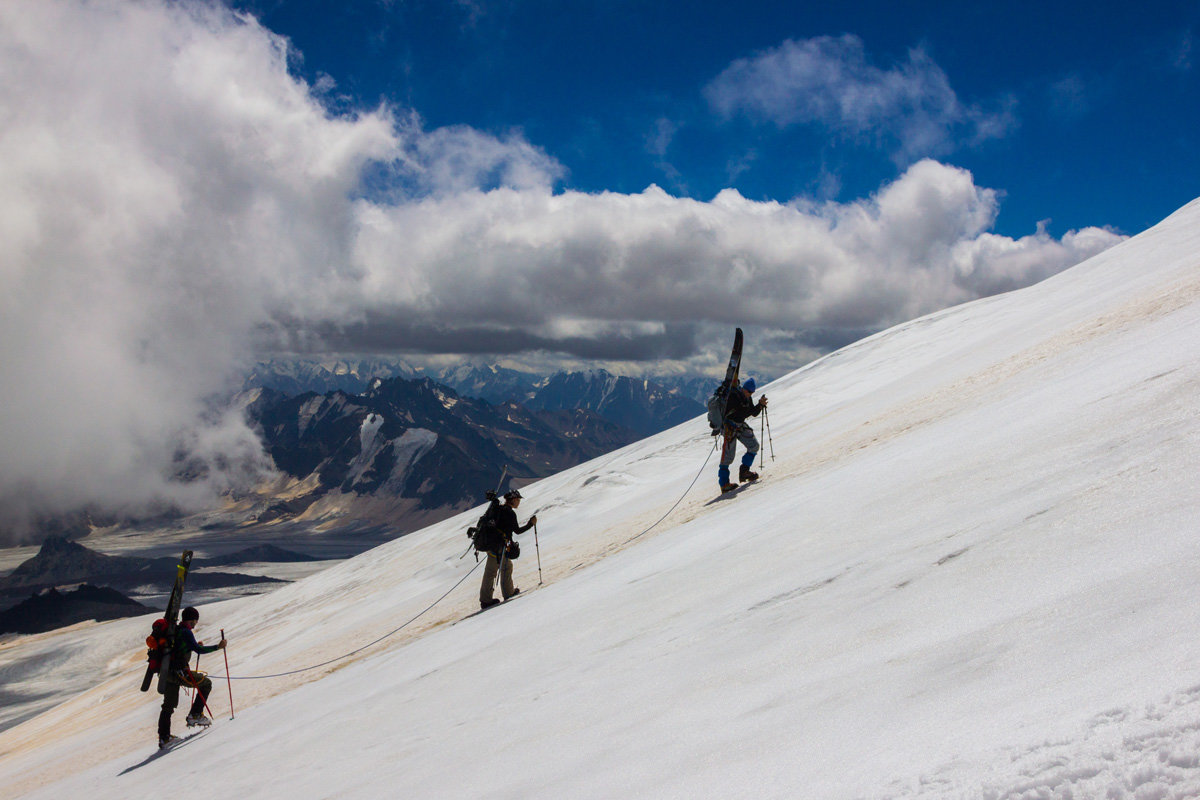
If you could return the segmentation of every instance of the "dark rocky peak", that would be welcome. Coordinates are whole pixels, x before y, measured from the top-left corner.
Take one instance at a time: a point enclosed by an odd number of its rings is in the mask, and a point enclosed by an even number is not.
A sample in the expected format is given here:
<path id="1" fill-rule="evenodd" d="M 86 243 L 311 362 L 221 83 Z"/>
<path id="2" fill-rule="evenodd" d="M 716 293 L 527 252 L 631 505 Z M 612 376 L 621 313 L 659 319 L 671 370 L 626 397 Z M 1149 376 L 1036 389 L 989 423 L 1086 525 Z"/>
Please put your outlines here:
<path id="1" fill-rule="evenodd" d="M 38 633 L 89 620 L 100 621 L 145 614 L 153 610 L 112 589 L 83 584 L 73 591 L 60 592 L 53 588 L 35 594 L 16 606 L 0 614 L 0 633 Z"/>
<path id="2" fill-rule="evenodd" d="M 111 574 L 130 568 L 132 562 L 138 562 L 142 560 L 110 556 L 95 552 L 79 544 L 60 537 L 50 537 L 44 541 L 37 555 L 18 566 L 4 581 L 11 586 L 43 583 L 80 581 L 99 575 Z"/>

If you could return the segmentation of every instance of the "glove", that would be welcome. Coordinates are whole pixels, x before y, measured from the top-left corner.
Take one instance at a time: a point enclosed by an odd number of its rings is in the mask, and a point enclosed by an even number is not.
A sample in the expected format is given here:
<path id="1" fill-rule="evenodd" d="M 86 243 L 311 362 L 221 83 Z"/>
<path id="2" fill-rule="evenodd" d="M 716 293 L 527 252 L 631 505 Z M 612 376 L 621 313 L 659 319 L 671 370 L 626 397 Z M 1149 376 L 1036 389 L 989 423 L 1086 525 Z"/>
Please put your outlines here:
<path id="1" fill-rule="evenodd" d="M 485 498 L 489 501 L 493 501 L 497 499 L 497 496 L 494 490 L 487 490 L 485 493 Z"/>
<path id="2" fill-rule="evenodd" d="M 768 404 L 767 402 L 767 398 L 765 395 L 760 398 L 759 403 L 759 407 L 766 408 Z"/>

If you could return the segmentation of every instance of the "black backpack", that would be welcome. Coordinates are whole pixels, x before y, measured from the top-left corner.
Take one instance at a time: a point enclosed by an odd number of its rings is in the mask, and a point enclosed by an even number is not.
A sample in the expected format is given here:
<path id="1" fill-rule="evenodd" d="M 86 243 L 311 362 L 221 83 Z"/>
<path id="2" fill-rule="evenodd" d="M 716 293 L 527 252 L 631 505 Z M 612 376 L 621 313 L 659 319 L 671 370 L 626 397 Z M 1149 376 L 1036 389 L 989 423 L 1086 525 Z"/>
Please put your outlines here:
<path id="1" fill-rule="evenodd" d="M 504 536 L 496 525 L 495 520 L 496 513 L 499 507 L 499 502 L 493 493 L 489 492 L 489 505 L 487 509 L 475 525 L 467 529 L 467 535 L 472 540 L 476 552 L 493 553 L 498 553 L 504 545 Z"/>

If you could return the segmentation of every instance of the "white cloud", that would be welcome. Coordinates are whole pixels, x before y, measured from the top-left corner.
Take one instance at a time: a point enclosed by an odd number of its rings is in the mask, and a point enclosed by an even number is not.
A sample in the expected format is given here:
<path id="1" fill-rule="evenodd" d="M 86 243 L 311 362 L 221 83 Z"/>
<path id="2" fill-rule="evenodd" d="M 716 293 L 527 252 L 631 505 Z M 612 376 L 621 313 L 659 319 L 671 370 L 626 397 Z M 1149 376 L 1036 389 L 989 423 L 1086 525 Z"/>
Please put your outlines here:
<path id="1" fill-rule="evenodd" d="M 365 273 L 375 311 L 419 325 L 454 320 L 495 328 L 516 327 L 553 339 L 563 319 L 635 324 L 651 321 L 679 325 L 741 321 L 773 328 L 878 328 L 993 291 L 1030 283 L 1113 244 L 1120 237 L 1100 231 L 1058 242 L 1043 233 L 1017 242 L 987 233 L 999 211 L 995 192 L 975 186 L 969 172 L 932 161 L 921 161 L 869 200 L 843 205 L 812 206 L 751 201 L 728 189 L 709 202 L 675 198 L 654 186 L 637 195 L 538 191 L 469 192 L 396 206 L 365 209 L 356 262 Z M 1029 254 L 1023 261 L 979 243 L 1010 242 Z M 987 254 L 1002 258 L 993 269 Z"/>
<path id="2" fill-rule="evenodd" d="M 449 194 L 482 188 L 509 187 L 520 189 L 548 189 L 564 175 L 565 171 L 559 163 L 529 143 L 516 131 L 500 139 L 465 126 L 454 126 L 426 132 L 417 117 L 411 115 L 403 126 L 403 150 L 399 162 L 402 182 L 416 193 Z"/>
<path id="3" fill-rule="evenodd" d="M 842 206 L 755 202 L 728 190 L 709 202 L 677 198 L 653 187 L 639 194 L 554 192 L 562 166 L 517 133 L 497 138 L 465 127 L 425 130 L 418 116 L 387 109 L 335 117 L 318 100 L 330 82 L 311 88 L 288 73 L 287 43 L 251 20 L 209 3 L 101 0 L 9 0 L 0 9 L 0 243 L 0 527 L 28 514 L 94 505 L 120 510 L 199 505 L 229 486 L 246 483 L 267 467 L 253 435 L 237 416 L 212 412 L 210 403 L 264 340 L 382 350 L 517 353 L 540 347 L 580 358 L 689 360 L 714 341 L 723 349 L 731 325 L 758 326 L 772 350 L 759 356 L 777 372 L 840 338 L 1049 274 L 1112 244 L 1118 237 L 1095 230 L 1055 240 L 1042 232 L 1016 241 L 989 234 L 997 199 L 961 169 L 920 161 L 874 197 Z M 392 194 L 365 189 L 382 175 Z M 183 466 L 194 480 L 174 478 Z"/>
<path id="4" fill-rule="evenodd" d="M 852 138 L 868 140 L 891 148 L 897 161 L 908 164 L 922 156 L 945 155 L 963 141 L 974 143 L 1004 136 L 1016 122 L 1010 104 L 994 111 L 961 103 L 941 68 L 919 48 L 910 50 L 907 60 L 888 70 L 870 64 L 862 40 L 849 34 L 838 37 L 819 37 L 802 41 L 788 40 L 776 48 L 732 63 L 705 88 L 705 95 L 714 110 L 726 117 L 741 114 L 782 127 L 816 124 Z"/>
<path id="5" fill-rule="evenodd" d="M 679 124 L 665 117 L 661 117 L 656 120 L 652 131 L 646 138 L 646 151 L 661 158 L 667 154 L 672 141 L 679 129 Z"/>
<path id="6" fill-rule="evenodd" d="M 413 117 L 397 120 L 388 110 L 331 118 L 307 86 L 287 74 L 287 41 L 212 2 L 15 0 L 0 8 L 0 199 L 0 528 L 43 510 L 94 504 L 123 507 L 194 506 L 264 467 L 255 437 L 237 417 L 212 416 L 207 401 L 249 359 L 251 338 L 284 319 L 341 319 L 361 312 L 361 279 L 350 257 L 357 234 L 356 194 L 368 165 L 389 162 L 415 191 L 445 191 L 455 180 L 540 187 L 555 164 L 515 136 L 500 142 L 470 131 L 423 131 Z M 194 478 L 186 483 L 174 479 L 181 466 Z"/>

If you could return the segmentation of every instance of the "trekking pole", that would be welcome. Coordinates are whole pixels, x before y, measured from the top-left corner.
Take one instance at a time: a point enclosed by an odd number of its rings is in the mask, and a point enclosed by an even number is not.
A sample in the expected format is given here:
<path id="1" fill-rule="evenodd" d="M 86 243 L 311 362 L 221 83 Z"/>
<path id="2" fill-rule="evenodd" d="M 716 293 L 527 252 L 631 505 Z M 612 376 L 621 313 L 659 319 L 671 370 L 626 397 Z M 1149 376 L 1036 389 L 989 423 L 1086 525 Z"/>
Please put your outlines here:
<path id="1" fill-rule="evenodd" d="M 189 701 L 194 700 L 195 691 L 196 691 L 195 687 L 189 687 Z M 197 653 L 196 666 L 195 671 L 199 672 L 200 654 L 201 653 Z"/>
<path id="2" fill-rule="evenodd" d="M 207 704 L 207 698 L 205 695 L 203 701 L 205 710 L 207 711 L 211 720 L 215 716 Z M 198 683 L 192 687 L 191 698 L 194 703 L 194 698 L 200 691 Z M 196 668 L 196 672 L 199 673 L 200 653 L 197 653 Z M 222 629 L 221 635 L 224 639 L 224 634 Z M 228 674 L 228 667 L 226 667 L 226 671 Z"/>
<path id="3" fill-rule="evenodd" d="M 232 694 L 230 673 L 228 663 L 227 648 L 222 648 L 225 661 L 225 669 L 230 701 L 231 715 L 230 719 L 234 720 L 234 707 Z M 221 629 L 221 639 L 225 641 L 224 629 Z"/>
<path id="4" fill-rule="evenodd" d="M 764 407 L 760 420 L 760 440 L 764 442 L 768 442 L 765 432 L 765 429 L 767 417 L 766 409 Z M 766 452 L 764 450 L 764 454 L 763 462 L 765 463 Z"/>
<path id="5" fill-rule="evenodd" d="M 498 560 L 499 567 L 493 581 L 493 591 L 498 584 L 502 584 L 502 578 L 505 561 L 507 554 L 507 549 L 508 543 L 506 539 L 502 546 Z"/>
<path id="6" fill-rule="evenodd" d="M 197 682 L 189 685 L 189 687 L 193 690 L 192 694 L 193 702 L 196 695 L 200 693 L 199 682 L 196 678 L 191 678 Z M 203 705 L 208 714 L 210 719 L 215 717 L 207 703 L 207 696 L 201 694 Z M 199 654 L 198 654 L 197 667 L 199 662 Z"/>
<path id="7" fill-rule="evenodd" d="M 542 574 L 542 569 L 540 559 L 540 547 L 538 543 L 538 531 L 536 522 L 534 523 L 535 543 L 535 549 L 537 556 L 539 579 L 539 586 L 543 585 Z"/>
<path id="8" fill-rule="evenodd" d="M 502 576 L 507 550 L 507 538 L 501 549 L 500 555 L 498 559 L 499 568 L 493 582 L 493 590 L 502 580 Z M 507 472 L 507 464 L 505 464 L 501 476 L 494 494 L 499 496 L 499 492 L 503 485 Z"/>
<path id="9" fill-rule="evenodd" d="M 200 695 L 203 699 L 203 704 L 204 708 L 208 713 L 210 721 L 215 716 L 207 704 L 207 700 L 205 696 Z M 198 695 L 199 693 L 199 686 L 195 690 Z"/>
<path id="10" fill-rule="evenodd" d="M 207 712 L 208 710 L 209 718 L 211 719 L 215 716 L 207 704 L 207 700 L 205 696 L 204 703 L 204 707 Z M 196 691 L 199 692 L 199 690 L 197 687 Z"/>
<path id="11" fill-rule="evenodd" d="M 768 441 L 770 448 L 770 452 L 772 461 L 775 461 L 775 455 L 773 447 L 773 439 L 771 435 L 769 420 L 769 416 L 765 407 L 764 408 L 764 422 Z"/>

